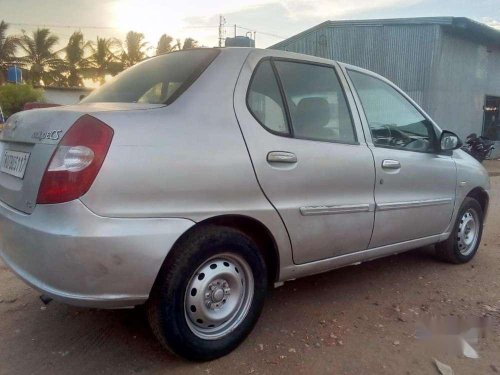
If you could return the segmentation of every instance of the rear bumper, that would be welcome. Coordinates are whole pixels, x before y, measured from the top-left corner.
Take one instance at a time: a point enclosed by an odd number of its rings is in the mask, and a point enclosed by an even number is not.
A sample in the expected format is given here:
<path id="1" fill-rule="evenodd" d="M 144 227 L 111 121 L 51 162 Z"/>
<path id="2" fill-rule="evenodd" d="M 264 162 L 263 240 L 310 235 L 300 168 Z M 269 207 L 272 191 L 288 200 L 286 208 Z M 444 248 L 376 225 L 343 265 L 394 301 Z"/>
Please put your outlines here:
<path id="1" fill-rule="evenodd" d="M 0 256 L 9 267 L 24 281 L 41 292 L 57 300 L 74 305 L 103 308 L 116 308 L 134 306 L 145 302 L 160 268 L 169 251 L 179 237 L 195 223 L 187 219 L 165 218 L 108 218 L 97 216 L 89 210 L 78 200 L 63 204 L 49 205 L 37 205 L 32 215 L 26 215 L 0 203 Z"/>

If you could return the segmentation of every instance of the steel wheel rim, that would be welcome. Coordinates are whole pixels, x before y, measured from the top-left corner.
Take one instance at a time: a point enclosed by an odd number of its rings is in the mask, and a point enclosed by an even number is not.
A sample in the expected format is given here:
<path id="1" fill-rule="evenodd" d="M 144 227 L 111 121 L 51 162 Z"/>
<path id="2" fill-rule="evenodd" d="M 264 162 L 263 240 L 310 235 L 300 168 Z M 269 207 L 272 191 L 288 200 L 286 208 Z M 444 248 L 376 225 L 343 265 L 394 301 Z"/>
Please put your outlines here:
<path id="1" fill-rule="evenodd" d="M 238 255 L 230 253 L 223 253 L 208 259 L 195 272 L 188 283 L 185 293 L 185 316 L 188 327 L 197 336 L 203 339 L 210 340 L 220 339 L 236 329 L 246 316 L 250 308 L 254 292 L 254 282 L 252 270 L 246 261 Z"/>
<path id="2" fill-rule="evenodd" d="M 460 254 L 464 256 L 468 256 L 474 250 L 478 240 L 479 232 L 479 220 L 478 215 L 476 211 L 472 209 L 468 209 L 461 217 L 457 233 L 457 243 Z"/>

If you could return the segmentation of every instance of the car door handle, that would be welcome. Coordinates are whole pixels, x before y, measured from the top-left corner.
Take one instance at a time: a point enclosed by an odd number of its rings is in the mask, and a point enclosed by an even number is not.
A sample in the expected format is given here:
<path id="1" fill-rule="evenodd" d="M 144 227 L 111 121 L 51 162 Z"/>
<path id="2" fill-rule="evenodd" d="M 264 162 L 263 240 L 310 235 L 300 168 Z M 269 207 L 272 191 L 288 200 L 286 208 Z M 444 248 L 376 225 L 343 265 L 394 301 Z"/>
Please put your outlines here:
<path id="1" fill-rule="evenodd" d="M 295 154 L 290 152 L 280 151 L 273 151 L 268 153 L 267 157 L 267 161 L 271 163 L 297 163 L 297 158 Z"/>
<path id="2" fill-rule="evenodd" d="M 382 168 L 387 169 L 400 169 L 401 167 L 401 166 L 400 162 L 396 160 L 386 159 L 382 161 Z"/>

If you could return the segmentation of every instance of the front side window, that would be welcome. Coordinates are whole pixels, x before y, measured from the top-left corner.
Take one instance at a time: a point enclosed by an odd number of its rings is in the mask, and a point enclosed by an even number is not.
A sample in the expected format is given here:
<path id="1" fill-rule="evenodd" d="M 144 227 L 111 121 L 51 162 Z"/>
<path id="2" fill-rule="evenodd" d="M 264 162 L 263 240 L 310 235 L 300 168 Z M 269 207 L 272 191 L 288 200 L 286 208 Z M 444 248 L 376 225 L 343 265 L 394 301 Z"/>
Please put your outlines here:
<path id="1" fill-rule="evenodd" d="M 270 131 L 284 135 L 289 134 L 285 112 L 283 103 L 278 84 L 269 60 L 266 60 L 259 64 L 254 74 L 249 90 L 247 99 L 248 107 L 256 119 L 265 127 Z"/>
<path id="2" fill-rule="evenodd" d="M 282 83 L 291 119 L 294 137 L 315 140 L 352 143 L 357 142 L 348 105 L 338 78 L 333 67 L 323 66 L 305 63 L 277 60 L 275 63 L 278 74 Z"/>
<path id="3" fill-rule="evenodd" d="M 163 104 L 169 104 L 198 77 L 219 53 L 217 49 L 194 49 L 194 50 L 174 52 L 146 60 L 128 69 L 109 82 L 97 89 L 87 97 L 80 102 L 84 103 L 109 102 Z"/>
<path id="4" fill-rule="evenodd" d="M 391 86 L 381 80 L 363 73 L 350 70 L 349 75 L 362 104 L 363 109 L 366 116 L 372 137 L 375 146 L 393 148 L 411 151 L 430 152 L 435 151 L 435 132 L 433 126 L 407 99 Z"/>

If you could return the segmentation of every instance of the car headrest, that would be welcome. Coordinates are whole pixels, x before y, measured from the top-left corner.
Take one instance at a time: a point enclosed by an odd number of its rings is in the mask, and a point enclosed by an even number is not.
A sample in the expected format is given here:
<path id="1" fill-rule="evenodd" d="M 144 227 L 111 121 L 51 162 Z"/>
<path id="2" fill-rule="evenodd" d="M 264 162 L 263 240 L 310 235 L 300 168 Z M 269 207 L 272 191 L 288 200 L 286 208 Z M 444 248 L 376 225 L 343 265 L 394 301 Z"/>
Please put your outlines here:
<path id="1" fill-rule="evenodd" d="M 317 128 L 325 126 L 329 122 L 330 118 L 330 108 L 328 103 L 326 99 L 321 97 L 312 97 L 310 98 L 304 98 L 300 100 L 297 106 L 295 120 L 296 118 L 296 126 L 300 128 L 309 127 Z"/>

